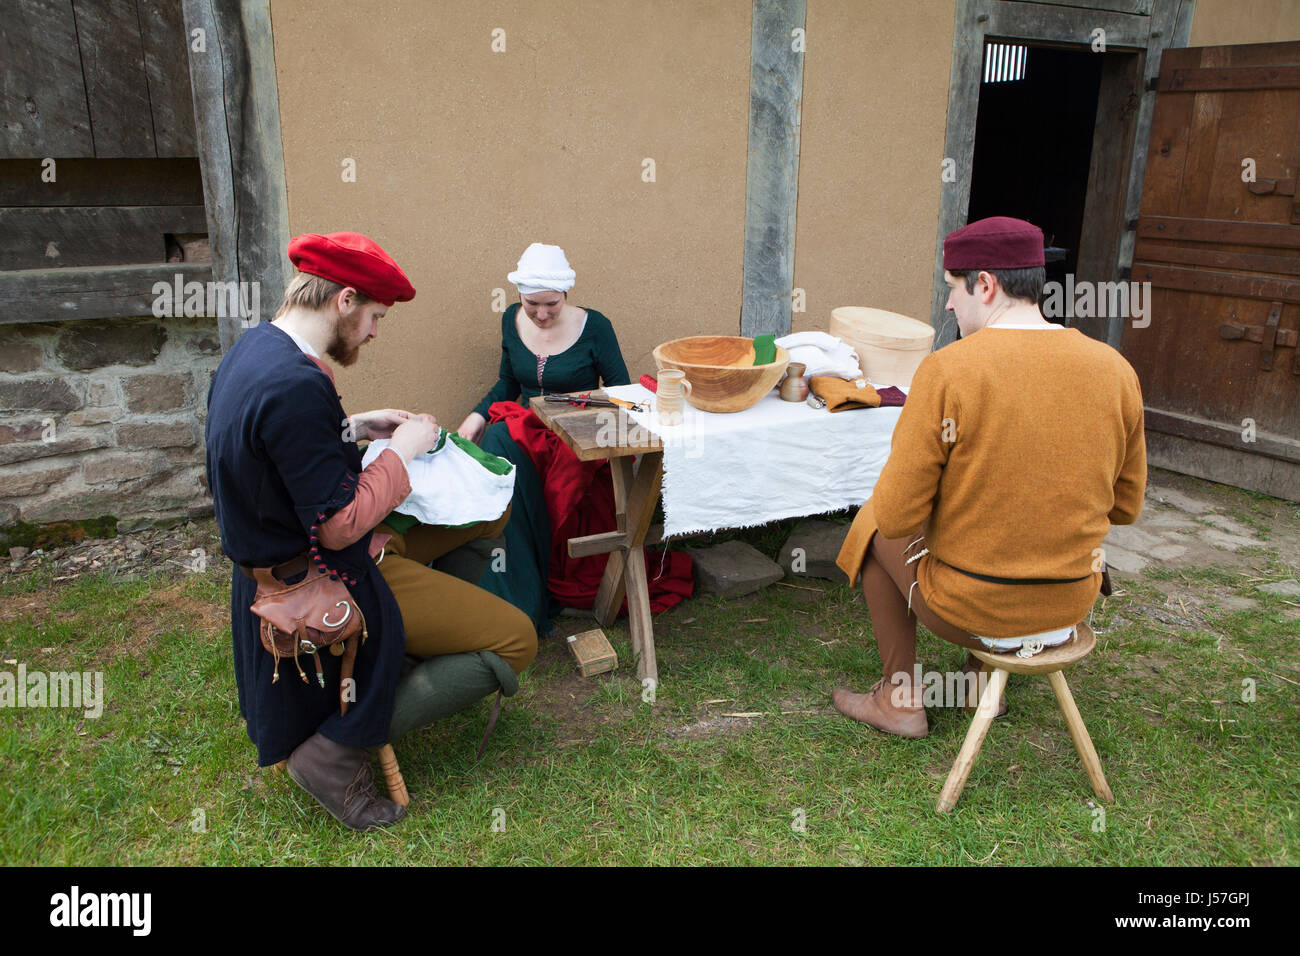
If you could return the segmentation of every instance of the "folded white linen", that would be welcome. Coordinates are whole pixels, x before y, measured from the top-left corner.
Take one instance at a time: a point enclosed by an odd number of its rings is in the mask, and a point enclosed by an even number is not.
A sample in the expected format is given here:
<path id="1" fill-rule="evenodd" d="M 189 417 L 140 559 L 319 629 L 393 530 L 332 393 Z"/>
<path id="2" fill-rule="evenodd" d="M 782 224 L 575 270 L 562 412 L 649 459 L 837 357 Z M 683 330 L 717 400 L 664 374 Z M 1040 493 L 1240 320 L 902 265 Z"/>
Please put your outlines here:
<path id="1" fill-rule="evenodd" d="M 791 334 L 775 340 L 775 344 L 786 349 L 790 354 L 790 361 L 806 365 L 805 376 L 832 376 L 850 380 L 861 377 L 859 357 L 854 349 L 842 340 L 825 332 L 810 331 Z"/>

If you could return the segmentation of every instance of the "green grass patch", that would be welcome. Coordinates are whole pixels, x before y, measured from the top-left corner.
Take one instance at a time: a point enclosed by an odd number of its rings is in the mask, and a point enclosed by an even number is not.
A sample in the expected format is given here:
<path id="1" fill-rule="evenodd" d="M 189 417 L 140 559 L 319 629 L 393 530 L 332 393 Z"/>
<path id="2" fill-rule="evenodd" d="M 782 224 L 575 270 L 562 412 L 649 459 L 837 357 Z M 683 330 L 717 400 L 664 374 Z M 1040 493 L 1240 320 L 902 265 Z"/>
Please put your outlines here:
<path id="1" fill-rule="evenodd" d="M 140 864 L 852 864 L 1283 865 L 1297 863 L 1300 656 L 1287 603 L 1263 598 L 1257 608 L 1224 614 L 1208 605 L 1185 626 L 1152 616 L 1167 605 L 1161 585 L 1261 598 L 1239 573 L 1213 569 L 1149 573 L 1094 610 L 1098 651 L 1067 674 L 1117 801 L 1098 809 L 1046 680 L 1012 676 L 1007 695 L 1011 713 L 993 725 L 956 812 L 940 817 L 934 804 L 969 724 L 964 712 L 932 708 L 927 739 L 895 739 L 837 715 L 828 698 L 836 685 L 866 689 L 881 667 L 861 594 L 838 585 L 801 578 L 736 601 L 696 598 L 654 619 L 661 681 L 652 703 L 636 678 L 625 622 L 606 629 L 621 658 L 618 671 L 588 680 L 578 677 L 562 638 L 548 640 L 505 709 L 483 761 L 473 760 L 489 702 L 406 737 L 396 747 L 413 800 L 407 819 L 389 831 L 357 835 L 343 830 L 285 775 L 258 770 L 239 715 L 230 657 L 228 578 L 222 571 L 121 582 L 92 576 L 54 588 L 48 575 L 10 576 L 0 587 L 12 613 L 0 623 L 2 657 L 33 670 L 101 670 L 108 700 L 99 720 L 68 709 L 0 710 L 0 864 Z M 959 669 L 965 652 L 922 631 L 918 647 L 924 668 Z M 781 529 L 761 541 L 775 551 Z"/>

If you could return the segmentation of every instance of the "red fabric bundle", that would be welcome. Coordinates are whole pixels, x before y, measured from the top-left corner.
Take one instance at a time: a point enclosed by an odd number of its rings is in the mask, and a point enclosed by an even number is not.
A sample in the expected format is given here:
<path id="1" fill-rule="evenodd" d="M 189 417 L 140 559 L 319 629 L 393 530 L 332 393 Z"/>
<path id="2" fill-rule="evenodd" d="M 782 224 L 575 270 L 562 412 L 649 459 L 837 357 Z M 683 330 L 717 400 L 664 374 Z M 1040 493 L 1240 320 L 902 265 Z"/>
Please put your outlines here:
<path id="1" fill-rule="evenodd" d="M 559 602 L 573 608 L 592 608 L 609 555 L 573 558 L 568 555 L 568 539 L 612 531 L 617 528 L 612 480 L 607 460 L 583 462 L 530 410 L 512 402 L 497 402 L 489 408 L 491 422 L 506 420 L 512 439 L 526 451 L 541 477 L 551 525 L 551 552 L 547 587 Z M 693 593 L 692 559 L 683 552 L 662 553 L 646 548 L 646 562 L 652 614 L 672 608 Z M 620 613 L 627 613 L 626 598 Z"/>

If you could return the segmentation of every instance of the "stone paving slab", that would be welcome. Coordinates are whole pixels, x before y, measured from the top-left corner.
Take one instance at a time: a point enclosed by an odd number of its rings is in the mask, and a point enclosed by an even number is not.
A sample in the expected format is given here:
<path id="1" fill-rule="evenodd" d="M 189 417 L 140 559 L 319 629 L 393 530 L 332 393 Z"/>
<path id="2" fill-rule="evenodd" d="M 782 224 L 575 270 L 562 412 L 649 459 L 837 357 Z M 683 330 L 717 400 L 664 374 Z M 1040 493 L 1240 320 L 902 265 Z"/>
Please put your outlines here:
<path id="1" fill-rule="evenodd" d="M 787 574 L 796 577 L 812 577 L 845 583 L 845 576 L 835 563 L 849 529 L 850 525 L 822 520 L 810 520 L 799 523 L 781 550 L 779 562 Z"/>
<path id="2" fill-rule="evenodd" d="M 745 542 L 733 540 L 712 547 L 687 549 L 693 559 L 695 579 L 698 590 L 728 598 L 743 596 L 783 579 L 786 573 L 782 567 Z"/>

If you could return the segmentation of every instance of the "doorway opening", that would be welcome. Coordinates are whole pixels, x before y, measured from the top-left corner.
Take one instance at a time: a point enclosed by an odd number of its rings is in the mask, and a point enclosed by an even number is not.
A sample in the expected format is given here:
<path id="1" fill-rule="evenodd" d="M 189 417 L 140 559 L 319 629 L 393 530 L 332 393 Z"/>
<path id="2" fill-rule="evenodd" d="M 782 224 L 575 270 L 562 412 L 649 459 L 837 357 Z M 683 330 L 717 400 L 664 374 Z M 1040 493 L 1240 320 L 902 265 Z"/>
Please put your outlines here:
<path id="1" fill-rule="evenodd" d="M 1042 228 L 1047 248 L 1047 281 L 1065 283 L 1066 275 L 1078 275 L 1104 55 L 1087 51 L 991 40 L 985 44 L 985 61 L 979 95 L 968 222 L 991 216 L 1009 216 L 1029 221 Z M 1069 325 L 1069 315 L 1047 316 L 1050 320 Z"/>

